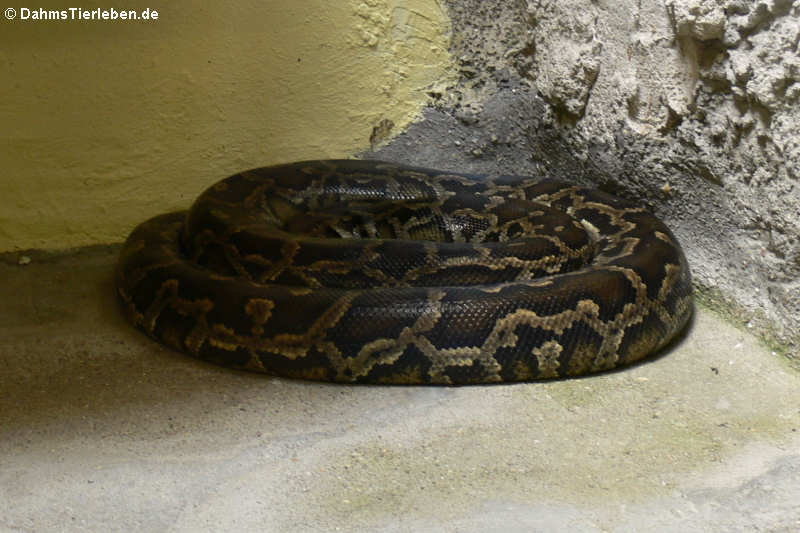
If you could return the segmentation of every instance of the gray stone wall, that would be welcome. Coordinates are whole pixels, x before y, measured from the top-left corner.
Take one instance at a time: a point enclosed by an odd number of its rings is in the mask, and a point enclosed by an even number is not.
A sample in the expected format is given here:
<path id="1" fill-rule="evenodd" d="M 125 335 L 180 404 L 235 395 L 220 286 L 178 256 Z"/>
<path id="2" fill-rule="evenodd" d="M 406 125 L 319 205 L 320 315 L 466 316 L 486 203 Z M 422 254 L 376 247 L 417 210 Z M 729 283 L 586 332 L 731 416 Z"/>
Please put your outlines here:
<path id="1" fill-rule="evenodd" d="M 420 123 L 370 156 L 457 170 L 550 175 L 600 187 L 645 202 L 673 228 L 686 249 L 700 295 L 800 358 L 800 66 L 800 0 L 449 0 L 447 4 L 453 21 L 452 51 L 458 62 L 458 82 L 449 88 L 431 88 L 431 104 Z"/>

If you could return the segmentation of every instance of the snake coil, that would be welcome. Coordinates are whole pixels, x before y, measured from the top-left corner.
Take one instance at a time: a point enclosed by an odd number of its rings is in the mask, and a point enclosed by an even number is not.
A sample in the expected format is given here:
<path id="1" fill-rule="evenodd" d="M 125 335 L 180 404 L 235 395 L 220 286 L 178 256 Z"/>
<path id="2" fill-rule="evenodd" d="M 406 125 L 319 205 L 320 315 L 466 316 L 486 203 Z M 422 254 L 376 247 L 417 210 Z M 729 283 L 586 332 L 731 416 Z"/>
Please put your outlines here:
<path id="1" fill-rule="evenodd" d="M 377 161 L 319 160 L 255 169 L 234 175 L 205 190 L 189 211 L 158 216 L 139 225 L 124 244 L 116 271 L 117 292 L 127 318 L 138 328 L 169 347 L 218 364 L 288 377 L 341 382 L 458 384 L 520 381 L 582 375 L 635 362 L 660 349 L 684 327 L 692 312 L 691 275 L 682 250 L 668 227 L 643 208 L 596 190 L 520 176 L 491 177 L 451 173 Z"/>

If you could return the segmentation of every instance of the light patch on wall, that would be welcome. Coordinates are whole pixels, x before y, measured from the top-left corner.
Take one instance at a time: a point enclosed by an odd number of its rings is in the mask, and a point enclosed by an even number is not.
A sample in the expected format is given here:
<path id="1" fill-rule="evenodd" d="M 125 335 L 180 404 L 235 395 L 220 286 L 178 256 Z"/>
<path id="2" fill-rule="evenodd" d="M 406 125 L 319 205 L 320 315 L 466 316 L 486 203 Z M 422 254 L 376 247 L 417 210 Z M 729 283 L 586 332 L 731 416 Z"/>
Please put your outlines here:
<path id="1" fill-rule="evenodd" d="M 298 159 L 348 156 L 403 130 L 418 114 L 426 99 L 426 88 L 452 76 L 451 61 L 448 53 L 450 26 L 442 4 L 428 0 L 269 1 L 242 0 L 215 4 L 169 3 L 160 8 L 157 22 L 2 21 L 0 66 L 5 84 L 0 119 L 7 127 L 0 132 L 0 155 L 5 165 L 0 181 L 4 191 L 0 212 L 0 251 L 34 248 L 57 248 L 120 241 L 136 223 L 162 211 L 185 208 L 205 186 L 237 170 Z M 132 0 L 125 8 L 142 9 L 153 6 Z"/>

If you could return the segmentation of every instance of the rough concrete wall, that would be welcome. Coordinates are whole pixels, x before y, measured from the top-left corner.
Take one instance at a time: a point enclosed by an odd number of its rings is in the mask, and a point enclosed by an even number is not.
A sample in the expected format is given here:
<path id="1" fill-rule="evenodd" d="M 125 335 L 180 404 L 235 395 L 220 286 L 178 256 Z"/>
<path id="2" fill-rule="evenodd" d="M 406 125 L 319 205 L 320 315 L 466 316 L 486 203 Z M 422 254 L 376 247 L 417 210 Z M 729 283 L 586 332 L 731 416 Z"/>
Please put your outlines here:
<path id="1" fill-rule="evenodd" d="M 451 0 L 447 3 L 454 23 L 452 50 L 461 70 L 458 85 L 431 90 L 433 102 L 420 123 L 376 153 L 382 157 L 472 171 L 553 174 L 644 200 L 674 228 L 687 252 L 699 290 L 788 348 L 797 357 L 800 338 L 800 153 L 800 0 L 537 0 L 501 2 Z"/>

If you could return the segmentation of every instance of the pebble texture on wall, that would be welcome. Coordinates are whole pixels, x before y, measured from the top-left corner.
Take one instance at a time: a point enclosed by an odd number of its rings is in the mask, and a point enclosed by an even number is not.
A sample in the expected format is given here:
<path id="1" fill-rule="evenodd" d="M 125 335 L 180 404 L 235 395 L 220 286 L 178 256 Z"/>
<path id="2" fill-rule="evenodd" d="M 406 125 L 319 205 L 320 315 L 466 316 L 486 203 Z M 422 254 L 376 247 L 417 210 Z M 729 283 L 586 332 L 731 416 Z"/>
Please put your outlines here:
<path id="1" fill-rule="evenodd" d="M 721 304 L 768 337 L 788 346 L 788 354 L 798 357 L 800 322 L 800 67 L 800 0 L 586 0 L 490 2 L 451 0 L 447 4 L 454 24 L 453 51 L 461 75 L 456 86 L 434 89 L 426 120 L 377 152 L 384 157 L 476 171 L 553 174 L 644 199 L 675 229 L 689 256 L 696 282 L 710 301 Z"/>

